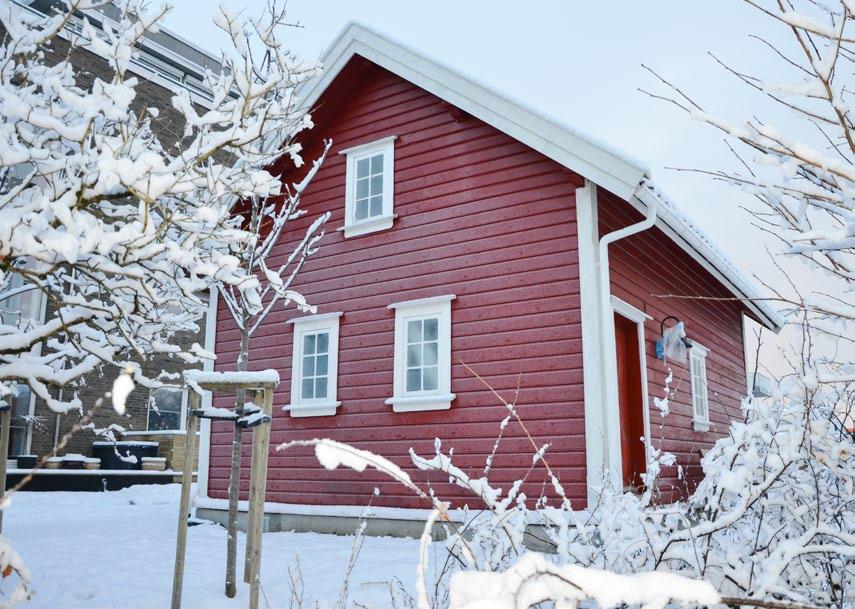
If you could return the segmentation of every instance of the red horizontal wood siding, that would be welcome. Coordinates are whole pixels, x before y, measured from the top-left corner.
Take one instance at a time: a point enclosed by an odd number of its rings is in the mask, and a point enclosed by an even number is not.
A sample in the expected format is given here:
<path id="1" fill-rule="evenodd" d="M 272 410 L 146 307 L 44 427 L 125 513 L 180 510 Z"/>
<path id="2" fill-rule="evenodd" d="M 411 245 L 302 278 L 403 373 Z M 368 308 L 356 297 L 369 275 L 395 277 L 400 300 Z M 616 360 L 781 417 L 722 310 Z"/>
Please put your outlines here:
<path id="1" fill-rule="evenodd" d="M 612 294 L 643 311 L 653 318 L 645 323 L 651 434 L 653 444 L 675 454 L 684 474 L 681 479 L 676 467 L 663 469 L 663 489 L 682 494 L 700 478 L 699 451 L 710 447 L 717 438 L 727 433 L 729 421 L 741 415 L 740 403 L 747 390 L 742 318 L 745 307 L 737 300 L 707 300 L 703 297 L 728 298 L 732 296 L 721 283 L 658 228 L 654 228 L 618 241 L 609 247 Z M 655 342 L 659 337 L 661 321 L 670 314 L 684 321 L 688 337 L 709 349 L 706 362 L 710 420 L 709 432 L 694 431 L 689 366 L 674 362 L 665 363 L 655 358 Z M 598 210 L 601 235 L 641 220 L 642 215 L 612 194 L 600 191 Z M 663 418 L 652 400 L 662 398 L 669 367 L 675 373 L 671 387 L 675 394 L 670 405 L 670 414 Z"/>
<path id="2" fill-rule="evenodd" d="M 407 451 L 431 456 L 435 437 L 455 453 L 455 463 L 480 476 L 507 412 L 488 388 L 465 371 L 461 361 L 471 366 L 510 402 L 518 385 L 518 411 L 538 443 L 550 442 L 549 461 L 573 498 L 584 504 L 585 462 L 580 312 L 573 176 L 557 164 L 473 117 L 456 120 L 441 100 L 382 69 L 362 66 L 349 86 L 332 87 L 338 98 L 320 100 L 328 117 L 312 131 L 317 142 L 304 143 L 306 160 L 320 153 L 320 138 L 333 138 L 334 148 L 303 198 L 307 216 L 295 222 L 274 254 L 273 265 L 287 256 L 310 222 L 326 210 L 333 213 L 319 252 L 309 260 L 295 285 L 321 313 L 341 311 L 338 396 L 342 404 L 335 417 L 293 418 L 277 408 L 273 420 L 272 445 L 295 439 L 327 437 L 384 455 L 406 469 L 420 483 L 433 485 L 440 497 L 477 506 L 472 497 L 436 475 L 414 470 Z M 449 411 L 395 414 L 383 401 L 392 395 L 394 316 L 389 303 L 456 293 L 452 306 L 452 391 L 458 395 Z M 267 501 L 286 503 L 339 505 L 428 506 L 376 472 L 324 471 L 308 449 L 271 453 Z M 389 230 L 347 239 L 336 229 L 344 224 L 345 159 L 340 150 L 395 134 L 395 225 Z M 251 340 L 251 369 L 277 368 L 282 379 L 274 400 L 277 406 L 289 403 L 291 365 L 293 309 L 274 311 Z M 506 429 L 493 465 L 491 479 L 506 486 L 529 470 L 533 449 L 518 425 L 512 424 Z M 226 498 L 231 433 L 227 426 L 213 425 L 209 480 L 209 496 Z M 217 369 L 233 369 L 240 337 L 221 302 L 217 330 Z M 534 499 L 543 492 L 544 471 L 530 474 L 525 492 Z M 244 446 L 244 472 L 248 468 L 249 446 Z M 375 486 L 382 492 L 372 500 Z"/>

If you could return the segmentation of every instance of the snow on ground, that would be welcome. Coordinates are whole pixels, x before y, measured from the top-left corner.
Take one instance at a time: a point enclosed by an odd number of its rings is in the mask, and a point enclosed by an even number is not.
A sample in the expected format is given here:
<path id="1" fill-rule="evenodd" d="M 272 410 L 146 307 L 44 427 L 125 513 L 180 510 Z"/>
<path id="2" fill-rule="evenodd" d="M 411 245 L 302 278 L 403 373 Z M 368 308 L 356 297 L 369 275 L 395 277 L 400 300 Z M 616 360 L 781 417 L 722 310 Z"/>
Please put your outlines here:
<path id="1" fill-rule="evenodd" d="M 3 516 L 3 533 L 9 537 L 33 573 L 34 598 L 22 608 L 79 609 L 162 609 L 169 606 L 173 573 L 179 485 L 147 485 L 114 492 L 23 492 L 16 494 Z M 291 608 L 288 569 L 298 555 L 304 584 L 304 608 L 335 605 L 352 546 L 353 537 L 302 533 L 265 533 L 263 543 L 262 584 L 270 609 Z M 210 523 L 189 528 L 183 607 L 190 609 L 246 608 L 250 588 L 242 582 L 244 535 L 239 534 L 239 584 L 237 597 L 229 600 L 223 593 L 226 535 L 224 528 Z M 414 586 L 418 549 L 417 540 L 386 538 L 366 538 L 350 583 L 350 599 L 371 607 L 387 607 L 390 603 L 388 588 L 382 584 L 397 576 L 410 591 Z"/>

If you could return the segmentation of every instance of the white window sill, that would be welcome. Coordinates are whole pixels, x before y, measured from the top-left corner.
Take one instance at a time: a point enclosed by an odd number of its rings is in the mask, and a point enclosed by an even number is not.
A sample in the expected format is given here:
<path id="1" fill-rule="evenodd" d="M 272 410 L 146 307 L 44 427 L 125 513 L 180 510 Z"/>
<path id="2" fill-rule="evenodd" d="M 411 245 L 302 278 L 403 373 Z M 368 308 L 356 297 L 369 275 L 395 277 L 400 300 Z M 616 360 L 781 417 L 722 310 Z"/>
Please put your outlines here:
<path id="1" fill-rule="evenodd" d="M 445 394 L 403 397 L 393 397 L 385 400 L 385 403 L 393 406 L 393 412 L 410 412 L 421 411 L 444 410 L 450 409 L 451 403 L 456 397 L 454 393 Z"/>
<path id="2" fill-rule="evenodd" d="M 355 223 L 347 224 L 336 229 L 338 231 L 343 231 L 345 238 L 358 236 L 391 228 L 395 219 L 397 218 L 397 214 L 393 214 L 386 216 L 380 216 Z"/>
<path id="3" fill-rule="evenodd" d="M 708 421 L 703 421 L 693 420 L 693 427 L 694 431 L 699 432 L 706 432 L 710 431 L 710 425 Z"/>
<path id="4" fill-rule="evenodd" d="M 325 416 L 331 416 L 336 414 L 337 408 L 341 405 L 340 401 L 306 404 L 290 404 L 283 407 L 283 409 L 289 412 L 291 416 L 297 418 L 302 417 Z"/>

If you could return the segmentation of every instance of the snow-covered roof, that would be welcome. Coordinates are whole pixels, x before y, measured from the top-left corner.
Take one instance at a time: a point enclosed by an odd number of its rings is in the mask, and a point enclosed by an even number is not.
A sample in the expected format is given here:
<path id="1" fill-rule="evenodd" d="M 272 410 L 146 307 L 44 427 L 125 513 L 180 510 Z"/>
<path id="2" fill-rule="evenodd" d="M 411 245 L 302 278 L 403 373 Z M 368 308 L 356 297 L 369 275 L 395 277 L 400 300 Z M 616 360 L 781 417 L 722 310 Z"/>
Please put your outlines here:
<path id="1" fill-rule="evenodd" d="M 504 95 L 461 73 L 359 23 L 349 23 L 322 55 L 323 72 L 300 90 L 306 106 L 312 107 L 354 55 L 359 55 L 431 93 L 525 144 L 642 210 L 655 202 L 658 211 L 657 226 L 694 259 L 707 269 L 753 312 L 764 325 L 777 332 L 785 322 L 775 309 L 766 301 L 757 286 L 742 275 L 735 266 L 690 219 L 652 183 L 648 166 L 622 151 Z"/>

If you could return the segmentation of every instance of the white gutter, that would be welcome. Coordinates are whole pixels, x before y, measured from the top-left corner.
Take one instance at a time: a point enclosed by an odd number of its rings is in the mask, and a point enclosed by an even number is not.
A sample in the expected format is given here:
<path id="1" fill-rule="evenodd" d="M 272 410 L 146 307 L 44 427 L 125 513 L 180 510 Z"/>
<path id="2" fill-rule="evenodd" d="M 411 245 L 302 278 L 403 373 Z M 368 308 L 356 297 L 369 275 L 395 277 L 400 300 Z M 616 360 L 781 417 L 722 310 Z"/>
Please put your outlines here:
<path id="1" fill-rule="evenodd" d="M 609 433 L 619 429 L 618 422 L 620 414 L 618 401 L 614 314 L 611 300 L 610 283 L 610 274 L 608 250 L 609 245 L 634 234 L 653 228 L 657 218 L 658 204 L 654 197 L 647 207 L 645 219 L 639 222 L 604 235 L 598 242 L 599 299 L 600 313 L 600 376 L 603 389 L 602 393 L 603 405 L 602 413 L 604 417 L 602 429 L 607 431 L 604 454 L 605 468 L 613 482 L 622 485 L 622 457 L 619 433 Z M 644 181 L 637 188 L 643 188 Z"/>

